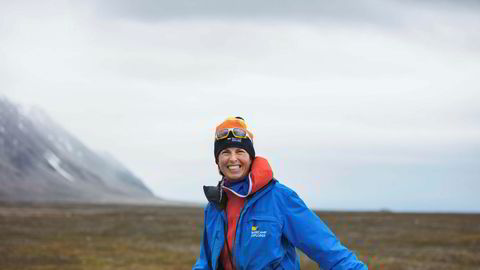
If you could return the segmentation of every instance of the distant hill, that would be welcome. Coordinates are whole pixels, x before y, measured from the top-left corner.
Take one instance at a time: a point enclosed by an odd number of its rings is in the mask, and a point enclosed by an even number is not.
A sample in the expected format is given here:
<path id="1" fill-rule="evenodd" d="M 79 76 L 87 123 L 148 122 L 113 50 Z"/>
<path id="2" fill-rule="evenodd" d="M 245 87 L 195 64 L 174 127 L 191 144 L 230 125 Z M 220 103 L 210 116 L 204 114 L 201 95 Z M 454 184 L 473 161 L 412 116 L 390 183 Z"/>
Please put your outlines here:
<path id="1" fill-rule="evenodd" d="M 14 104 L 4 97 L 0 97 L 0 201 L 57 201 L 86 202 L 153 203 L 161 201 L 145 186 L 143 182 L 113 157 L 107 154 L 99 154 L 86 147 L 83 143 L 54 122 L 41 109 L 32 109 L 26 110 Z"/>

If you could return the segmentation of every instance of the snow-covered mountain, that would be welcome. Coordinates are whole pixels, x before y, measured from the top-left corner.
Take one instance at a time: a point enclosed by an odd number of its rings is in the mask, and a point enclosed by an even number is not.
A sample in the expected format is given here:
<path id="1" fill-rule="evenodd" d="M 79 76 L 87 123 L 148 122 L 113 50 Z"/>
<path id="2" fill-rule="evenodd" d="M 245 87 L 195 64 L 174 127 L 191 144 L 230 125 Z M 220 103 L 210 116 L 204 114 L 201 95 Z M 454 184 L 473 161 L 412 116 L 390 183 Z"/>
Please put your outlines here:
<path id="1" fill-rule="evenodd" d="M 73 136 L 53 121 L 42 111 L 38 109 L 32 109 L 26 110 L 14 104 L 4 97 L 0 97 L 0 201 L 61 201 L 84 202 L 130 202 L 135 203 L 150 202 L 154 203 L 161 201 L 132 173 L 113 157 L 107 154 L 99 154 L 86 147 L 82 142 Z"/>

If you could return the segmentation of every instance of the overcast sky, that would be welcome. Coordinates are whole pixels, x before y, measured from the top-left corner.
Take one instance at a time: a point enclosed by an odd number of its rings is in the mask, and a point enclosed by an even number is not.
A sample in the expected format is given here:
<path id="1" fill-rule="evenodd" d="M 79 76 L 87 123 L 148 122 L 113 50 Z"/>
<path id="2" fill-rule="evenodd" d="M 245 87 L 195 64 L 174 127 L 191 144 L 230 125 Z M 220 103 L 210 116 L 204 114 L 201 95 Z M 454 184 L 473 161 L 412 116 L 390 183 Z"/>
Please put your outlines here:
<path id="1" fill-rule="evenodd" d="M 40 106 L 54 119 L 94 150 L 109 152 L 134 172 L 161 198 L 205 203 L 202 185 L 214 185 L 220 179 L 213 158 L 213 134 L 215 126 L 229 116 L 243 116 L 255 135 L 255 151 L 269 160 L 277 179 L 295 190 L 312 208 L 340 210 L 451 211 L 480 211 L 480 26 L 480 4 L 476 1 L 405 1 L 383 0 L 345 1 L 307 0 L 225 1 L 221 0 L 133 1 L 12 1 L 0 0 L 0 93 L 17 103 Z"/>

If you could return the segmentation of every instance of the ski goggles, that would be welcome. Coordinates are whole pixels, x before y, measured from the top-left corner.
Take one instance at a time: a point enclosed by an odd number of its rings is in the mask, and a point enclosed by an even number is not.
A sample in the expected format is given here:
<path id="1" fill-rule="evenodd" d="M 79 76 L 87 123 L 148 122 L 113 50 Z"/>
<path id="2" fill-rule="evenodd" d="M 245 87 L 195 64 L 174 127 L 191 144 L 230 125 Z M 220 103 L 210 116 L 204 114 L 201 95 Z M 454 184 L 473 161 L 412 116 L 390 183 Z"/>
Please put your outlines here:
<path id="1" fill-rule="evenodd" d="M 249 137 L 249 136 L 246 130 L 241 128 L 223 128 L 225 129 L 221 129 L 216 132 L 215 135 L 216 140 L 220 140 L 224 139 L 228 137 L 230 133 L 236 138 L 241 138 L 243 139 Z"/>

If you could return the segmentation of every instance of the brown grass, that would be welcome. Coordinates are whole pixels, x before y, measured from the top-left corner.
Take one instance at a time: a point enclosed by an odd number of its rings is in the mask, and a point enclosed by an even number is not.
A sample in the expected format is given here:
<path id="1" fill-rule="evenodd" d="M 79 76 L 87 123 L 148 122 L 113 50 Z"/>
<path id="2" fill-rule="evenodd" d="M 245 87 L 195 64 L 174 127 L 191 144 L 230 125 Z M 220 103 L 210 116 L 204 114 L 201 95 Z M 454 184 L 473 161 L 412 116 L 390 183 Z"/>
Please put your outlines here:
<path id="1" fill-rule="evenodd" d="M 167 270 L 190 269 L 199 253 L 199 245 L 203 228 L 203 209 L 190 207 L 68 204 L 22 204 L 0 203 L 0 269 L 106 269 L 163 269 Z M 480 269 L 480 214 L 410 214 L 378 213 L 318 212 L 317 214 L 328 224 L 346 246 L 356 251 L 358 257 L 368 263 L 370 269 Z M 302 269 L 318 269 L 315 263 L 301 254 Z"/>

